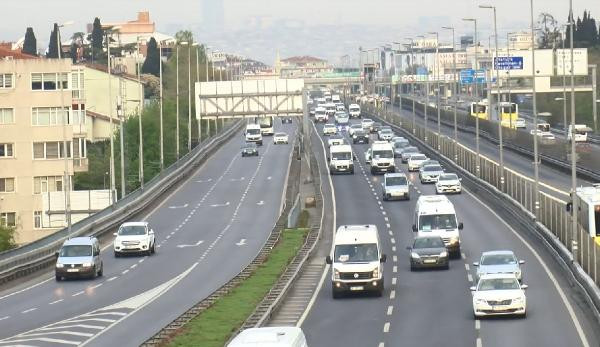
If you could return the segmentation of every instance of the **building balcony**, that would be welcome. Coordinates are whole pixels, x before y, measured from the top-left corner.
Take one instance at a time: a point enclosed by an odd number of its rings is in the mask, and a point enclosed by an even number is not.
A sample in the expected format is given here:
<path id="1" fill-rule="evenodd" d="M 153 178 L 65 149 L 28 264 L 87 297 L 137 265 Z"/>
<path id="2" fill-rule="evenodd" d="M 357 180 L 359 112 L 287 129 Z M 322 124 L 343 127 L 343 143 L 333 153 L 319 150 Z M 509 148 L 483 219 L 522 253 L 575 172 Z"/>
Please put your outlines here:
<path id="1" fill-rule="evenodd" d="M 74 172 L 87 172 L 89 168 L 89 165 L 88 158 L 74 158 L 73 161 L 73 168 Z"/>

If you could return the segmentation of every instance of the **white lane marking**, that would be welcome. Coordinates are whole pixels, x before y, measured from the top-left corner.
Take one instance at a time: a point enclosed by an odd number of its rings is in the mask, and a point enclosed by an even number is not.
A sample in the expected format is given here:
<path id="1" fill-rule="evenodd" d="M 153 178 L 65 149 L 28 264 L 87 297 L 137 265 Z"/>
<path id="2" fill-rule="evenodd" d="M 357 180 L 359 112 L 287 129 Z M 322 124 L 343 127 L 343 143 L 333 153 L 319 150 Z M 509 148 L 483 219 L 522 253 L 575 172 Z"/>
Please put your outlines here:
<path id="1" fill-rule="evenodd" d="M 74 297 L 81 295 L 85 293 L 85 291 L 80 291 L 76 293 L 71 296 Z"/>
<path id="2" fill-rule="evenodd" d="M 482 347 L 482 341 L 480 337 L 478 337 L 476 341 L 476 347 Z"/>
<path id="3" fill-rule="evenodd" d="M 272 176 L 268 176 L 267 179 L 267 180 L 271 180 L 272 178 Z"/>
<path id="4" fill-rule="evenodd" d="M 42 281 L 17 291 L 10 293 L 1 297 L 0 296 L 0 300 L 13 296 L 34 288 L 43 284 L 55 278 L 54 277 L 54 276 L 51 277 L 46 279 Z"/>
<path id="5" fill-rule="evenodd" d="M 467 275 L 467 278 L 469 282 L 473 282 L 473 278 L 471 274 L 469 272 Z"/>
<path id="6" fill-rule="evenodd" d="M 390 314 L 391 316 L 393 312 L 393 308 L 394 308 L 391 304 L 390 307 L 389 305 L 387 309 L 387 313 L 388 317 Z"/>
<path id="7" fill-rule="evenodd" d="M 62 330 L 64 331 L 47 331 L 39 333 L 28 334 L 25 336 L 29 337 L 46 336 L 51 334 L 68 335 L 86 337 L 90 337 L 94 335 L 91 333 L 84 333 L 80 332 L 68 331 Z"/>
<path id="8" fill-rule="evenodd" d="M 236 244 L 237 246 L 241 246 L 246 245 L 246 239 L 242 239 L 237 243 Z"/>
<path id="9" fill-rule="evenodd" d="M 388 217 L 384 217 L 384 219 L 387 223 L 389 220 L 389 218 Z"/>
<path id="10" fill-rule="evenodd" d="M 584 347 L 590 347 L 589 343 L 577 316 L 572 306 L 558 282 L 546 264 L 536 250 L 509 224 L 488 206 L 470 192 L 466 190 L 465 191 L 489 211 L 509 229 L 530 251 L 535 257 L 544 269 L 564 304 L 569 314 Z"/>
<path id="11" fill-rule="evenodd" d="M 100 287 L 105 283 L 103 282 L 101 283 L 100 283 L 89 288 L 91 289 L 95 289 Z"/>
<path id="12" fill-rule="evenodd" d="M 132 264 L 130 267 L 130 269 L 135 269 L 133 268 L 137 267 L 137 262 L 136 264 Z"/>
<path id="13" fill-rule="evenodd" d="M 191 245 L 187 244 L 177 245 L 178 249 L 179 248 L 196 247 L 200 245 L 204 242 L 204 240 L 200 240 L 195 244 Z"/>
<path id="14" fill-rule="evenodd" d="M 384 347 L 385 346 L 384 342 L 380 342 L 378 345 L 378 347 Z"/>
<path id="15" fill-rule="evenodd" d="M 213 204 L 209 206 L 211 207 L 225 207 L 230 205 L 230 203 L 228 200 L 226 203 L 220 204 Z"/>
<path id="16" fill-rule="evenodd" d="M 465 253 L 461 253 L 461 257 L 464 261 L 466 258 L 466 257 Z"/>
<path id="17" fill-rule="evenodd" d="M 381 212 L 383 213 L 381 214 L 386 215 L 386 212 L 384 211 Z"/>
<path id="18" fill-rule="evenodd" d="M 481 320 L 477 319 L 475 321 L 475 328 L 476 330 L 480 330 L 480 321 Z"/>
<path id="19" fill-rule="evenodd" d="M 395 252 L 396 252 L 396 246 L 392 246 L 392 251 Z"/>
<path id="20" fill-rule="evenodd" d="M 391 243 L 394 244 L 395 244 L 395 239 L 394 238 L 390 238 Z"/>
<path id="21" fill-rule="evenodd" d="M 393 271 L 391 272 L 396 273 L 397 273 L 397 267 L 395 264 L 393 267 Z"/>
<path id="22" fill-rule="evenodd" d="M 24 314 L 37 310 L 37 308 L 35 307 L 33 308 L 31 308 L 23 311 L 20 313 Z"/>
<path id="23" fill-rule="evenodd" d="M 167 207 L 170 209 L 180 209 L 188 207 L 188 206 L 187 202 L 186 204 L 177 206 L 178 205 L 174 205 Z"/>
<path id="24" fill-rule="evenodd" d="M 141 259 L 137 262 L 140 263 L 144 262 L 146 258 L 145 257 Z"/>
<path id="25" fill-rule="evenodd" d="M 62 339 L 58 339 L 42 337 L 36 337 L 38 338 L 26 339 L 12 340 L 9 342 L 15 343 L 20 342 L 35 341 L 39 341 L 53 343 L 61 344 L 74 345 L 78 345 L 81 343 L 77 341 L 66 340 Z M 19 345 L 22 346 L 24 345 Z"/>
<path id="26" fill-rule="evenodd" d="M 264 205 L 264 201 L 262 200 L 258 202 L 257 205 L 261 206 Z"/>
<path id="27" fill-rule="evenodd" d="M 114 276 L 108 279 L 107 278 L 107 282 L 110 282 L 118 278 L 117 276 Z"/>
<path id="28" fill-rule="evenodd" d="M 81 324 L 75 324 L 71 325 L 64 325 L 49 327 L 44 328 L 40 328 L 37 330 L 43 331 L 59 329 L 74 328 L 80 328 L 91 329 L 100 330 L 104 329 L 104 326 L 95 325 Z"/>
<path id="29" fill-rule="evenodd" d="M 390 295 L 390 297 L 388 297 L 392 300 L 395 299 L 396 293 L 396 291 L 395 290 L 391 290 Z"/>
<path id="30" fill-rule="evenodd" d="M 391 228 L 391 225 L 388 223 L 386 223 L 386 226 L 387 228 Z M 387 218 L 387 217 L 386 216 L 386 218 Z"/>
<path id="31" fill-rule="evenodd" d="M 464 264 L 466 271 L 470 271 L 470 269 L 469 264 L 466 263 Z"/>
<path id="32" fill-rule="evenodd" d="M 389 235 L 392 236 L 393 236 L 393 232 L 390 230 L 388 230 Z"/>
<path id="33" fill-rule="evenodd" d="M 128 273 L 129 271 L 129 269 L 127 269 L 123 271 L 122 274 L 124 275 Z"/>
<path id="34" fill-rule="evenodd" d="M 64 301 L 64 299 L 59 299 L 57 300 L 56 300 L 52 302 L 49 303 L 49 305 L 53 305 L 60 302 Z"/>
<path id="35" fill-rule="evenodd" d="M 397 277 L 393 277 L 392 280 L 392 285 L 396 285 L 397 281 Z"/>
<path id="36" fill-rule="evenodd" d="M 5 317 L 0 317 L 0 321 L 5 320 L 10 318 L 10 316 L 3 316 Z"/>
<path id="37" fill-rule="evenodd" d="M 238 179 L 230 179 L 231 182 L 240 181 L 246 180 L 245 179 L 245 177 L 242 177 Z"/>
<path id="38" fill-rule="evenodd" d="M 207 183 L 212 181 L 212 178 L 208 178 L 210 179 L 202 180 L 196 180 L 197 183 Z"/>
<path id="39" fill-rule="evenodd" d="M 396 255 L 393 255 L 393 262 L 397 262 L 398 260 Z"/>
<path id="40" fill-rule="evenodd" d="M 383 331 L 384 333 L 388 333 L 390 328 L 390 323 L 388 322 L 387 321 L 384 325 Z"/>

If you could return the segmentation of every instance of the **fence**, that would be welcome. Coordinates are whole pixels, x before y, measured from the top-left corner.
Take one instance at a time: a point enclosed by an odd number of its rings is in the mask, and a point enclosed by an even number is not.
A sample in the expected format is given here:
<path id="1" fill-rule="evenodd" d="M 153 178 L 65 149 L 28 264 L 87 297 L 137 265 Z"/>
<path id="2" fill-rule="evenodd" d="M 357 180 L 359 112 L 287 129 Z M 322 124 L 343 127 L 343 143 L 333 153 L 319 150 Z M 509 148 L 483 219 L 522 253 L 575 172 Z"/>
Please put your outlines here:
<path id="1" fill-rule="evenodd" d="M 573 231 L 571 214 L 566 211 L 567 202 L 544 192 L 540 190 L 536 199 L 535 194 L 535 182 L 530 178 L 522 175 L 506 167 L 504 169 L 504 184 L 502 184 L 499 164 L 483 155 L 477 157 L 477 153 L 448 137 L 443 135 L 439 136 L 437 132 L 426 128 L 418 124 L 413 124 L 412 120 L 408 120 L 393 112 L 365 104 L 363 110 L 375 116 L 412 134 L 417 138 L 460 167 L 504 193 L 517 202 L 548 230 L 574 255 L 573 260 L 577 262 L 598 287 L 600 283 L 597 276 L 598 260 L 597 254 L 599 246 L 582 225 L 578 226 L 577 230 Z M 536 200 L 538 204 L 536 208 Z"/>

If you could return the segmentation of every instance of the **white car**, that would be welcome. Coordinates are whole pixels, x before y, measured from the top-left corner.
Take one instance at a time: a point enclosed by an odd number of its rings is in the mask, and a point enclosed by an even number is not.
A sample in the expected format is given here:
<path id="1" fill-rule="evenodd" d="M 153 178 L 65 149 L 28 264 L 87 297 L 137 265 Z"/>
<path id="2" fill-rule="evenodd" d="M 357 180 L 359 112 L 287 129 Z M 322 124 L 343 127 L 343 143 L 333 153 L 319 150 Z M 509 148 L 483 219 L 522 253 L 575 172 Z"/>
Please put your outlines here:
<path id="1" fill-rule="evenodd" d="M 338 135 L 333 135 L 335 136 L 331 136 L 328 140 L 328 146 L 330 147 L 336 145 L 341 145 L 345 144 L 344 138 L 343 137 Z"/>
<path id="2" fill-rule="evenodd" d="M 128 222 L 123 224 L 119 227 L 118 232 L 114 233 L 116 237 L 113 244 L 114 254 L 116 258 L 123 254 L 132 253 L 151 255 L 155 252 L 155 238 L 154 231 L 149 226 L 148 222 Z"/>
<path id="3" fill-rule="evenodd" d="M 368 132 L 372 131 L 371 130 L 371 128 L 374 122 L 372 119 L 362 119 L 361 124 L 364 130 Z"/>
<path id="4" fill-rule="evenodd" d="M 410 156 L 408 160 L 408 171 L 412 172 L 413 171 L 418 171 L 423 163 L 429 159 L 423 154 L 418 153 Z"/>
<path id="5" fill-rule="evenodd" d="M 353 137 L 355 130 L 361 130 L 363 129 L 361 124 L 353 124 L 349 127 L 348 131 L 348 134 Z"/>
<path id="6" fill-rule="evenodd" d="M 527 285 L 521 285 L 514 274 L 486 274 L 479 279 L 477 286 L 471 287 L 473 311 L 475 318 L 493 315 L 517 315 L 522 317 L 526 317 L 526 298 L 524 290 L 527 289 Z"/>
<path id="7" fill-rule="evenodd" d="M 323 135 L 327 136 L 328 135 L 333 135 L 337 134 L 338 131 L 336 126 L 337 125 L 328 123 L 323 126 Z"/>
<path id="8" fill-rule="evenodd" d="M 526 128 L 526 123 L 524 119 L 520 118 L 519 118 L 514 121 L 514 127 L 518 129 L 521 128 L 523 129 Z"/>
<path id="9" fill-rule="evenodd" d="M 532 135 L 540 137 L 544 140 L 555 140 L 555 135 L 548 131 L 544 131 L 537 129 L 539 130 L 531 130 L 530 133 Z"/>
<path id="10" fill-rule="evenodd" d="M 451 192 L 460 194 L 462 190 L 461 179 L 454 173 L 444 173 L 439 176 L 435 185 L 436 190 L 436 194 L 442 194 Z"/>
<path id="11" fill-rule="evenodd" d="M 288 135 L 287 133 L 279 132 L 277 133 L 275 133 L 273 137 L 273 143 L 276 144 L 288 144 Z"/>

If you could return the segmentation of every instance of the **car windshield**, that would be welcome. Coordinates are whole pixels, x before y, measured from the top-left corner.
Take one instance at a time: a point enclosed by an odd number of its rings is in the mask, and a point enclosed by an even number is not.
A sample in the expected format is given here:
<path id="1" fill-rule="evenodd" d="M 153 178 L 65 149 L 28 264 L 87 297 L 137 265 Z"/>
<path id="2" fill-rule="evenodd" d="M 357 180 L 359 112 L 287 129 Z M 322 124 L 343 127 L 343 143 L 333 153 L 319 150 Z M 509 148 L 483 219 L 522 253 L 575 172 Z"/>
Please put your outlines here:
<path id="1" fill-rule="evenodd" d="M 144 226 L 122 226 L 119 230 L 118 234 L 121 235 L 145 235 L 146 231 Z"/>
<path id="2" fill-rule="evenodd" d="M 418 151 L 419 150 L 415 147 L 407 147 L 404 151 L 403 153 L 417 153 Z"/>
<path id="3" fill-rule="evenodd" d="M 360 136 L 364 136 L 366 133 L 364 131 L 360 130 L 355 130 L 354 133 L 354 135 Z"/>
<path id="4" fill-rule="evenodd" d="M 247 131 L 245 131 L 249 134 L 254 135 L 260 134 L 260 129 L 247 129 Z"/>
<path id="5" fill-rule="evenodd" d="M 423 170 L 427 172 L 433 172 L 442 171 L 442 168 L 438 165 L 428 165 L 430 166 L 425 166 Z"/>
<path id="6" fill-rule="evenodd" d="M 480 280 L 478 288 L 479 291 L 500 290 L 514 290 L 520 288 L 519 284 L 516 278 L 492 278 L 488 279 L 484 279 Z"/>
<path id="7" fill-rule="evenodd" d="M 394 177 L 390 177 L 386 178 L 385 182 L 386 186 L 405 186 L 407 185 L 407 181 L 406 177 L 402 176 L 398 176 Z"/>
<path id="8" fill-rule="evenodd" d="M 418 160 L 416 161 L 421 160 L 425 160 L 427 159 L 426 156 L 422 155 L 414 155 L 410 157 L 410 160 L 413 161 Z"/>
<path id="9" fill-rule="evenodd" d="M 510 254 L 490 254 L 488 255 L 484 255 L 481 260 L 480 264 L 483 265 L 500 265 L 517 264 L 517 260 L 515 259 L 514 255 Z"/>
<path id="10" fill-rule="evenodd" d="M 248 143 L 246 144 L 241 148 L 248 149 L 253 149 L 257 147 L 256 144 L 252 143 Z"/>
<path id="11" fill-rule="evenodd" d="M 447 229 L 456 229 L 457 227 L 456 218 L 454 214 L 439 214 L 437 215 L 423 215 L 419 217 L 419 229 L 422 231 L 438 230 Z"/>
<path id="12" fill-rule="evenodd" d="M 372 155 L 374 156 L 372 157 L 387 158 L 393 158 L 394 155 L 393 154 L 391 150 L 375 150 Z"/>
<path id="13" fill-rule="evenodd" d="M 344 263 L 349 262 L 370 262 L 378 260 L 378 251 L 377 246 L 374 242 L 369 244 L 350 244 L 336 245 L 334 255 L 336 262 L 340 262 Z"/>
<path id="14" fill-rule="evenodd" d="M 416 238 L 413 245 L 413 248 L 417 249 L 430 248 L 441 248 L 445 247 L 445 246 L 441 238 L 437 237 L 423 237 L 421 238 Z"/>
<path id="15" fill-rule="evenodd" d="M 91 256 L 92 254 L 92 246 L 90 245 L 67 245 L 62 247 L 60 253 L 60 257 L 80 257 Z"/>
<path id="16" fill-rule="evenodd" d="M 335 160 L 351 160 L 352 157 L 350 152 L 334 152 L 336 153 L 332 153 L 332 159 Z"/>
<path id="17" fill-rule="evenodd" d="M 286 133 L 276 133 L 275 136 L 279 137 L 283 137 L 287 135 Z"/>
<path id="18" fill-rule="evenodd" d="M 402 141 L 397 141 L 394 143 L 394 147 L 397 148 L 403 148 L 408 146 L 408 142 Z"/>
<path id="19" fill-rule="evenodd" d="M 381 133 L 384 134 L 388 135 L 392 134 L 392 131 L 389 129 L 385 129 L 381 130 Z"/>
<path id="20" fill-rule="evenodd" d="M 444 174 L 446 175 L 441 175 L 439 178 L 440 181 L 453 180 L 457 180 L 458 178 L 456 174 Z"/>
<path id="21" fill-rule="evenodd" d="M 350 111 L 355 112 L 355 111 L 359 111 L 361 109 L 357 107 L 350 107 L 350 109 L 349 107 Z"/>

